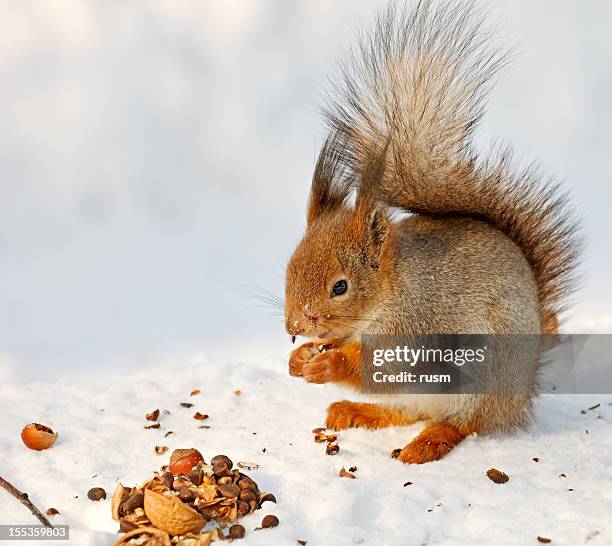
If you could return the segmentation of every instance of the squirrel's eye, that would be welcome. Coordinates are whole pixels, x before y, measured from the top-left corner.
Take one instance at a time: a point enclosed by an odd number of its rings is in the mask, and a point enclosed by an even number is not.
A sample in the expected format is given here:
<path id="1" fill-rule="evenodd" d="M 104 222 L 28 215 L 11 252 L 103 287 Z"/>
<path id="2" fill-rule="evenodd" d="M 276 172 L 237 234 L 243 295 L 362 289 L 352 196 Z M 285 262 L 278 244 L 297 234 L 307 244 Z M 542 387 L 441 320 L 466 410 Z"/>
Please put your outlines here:
<path id="1" fill-rule="evenodd" d="M 348 285 L 347 281 L 345 280 L 339 280 L 333 285 L 332 289 L 332 293 L 334 296 L 338 296 L 343 294 L 347 291 Z"/>

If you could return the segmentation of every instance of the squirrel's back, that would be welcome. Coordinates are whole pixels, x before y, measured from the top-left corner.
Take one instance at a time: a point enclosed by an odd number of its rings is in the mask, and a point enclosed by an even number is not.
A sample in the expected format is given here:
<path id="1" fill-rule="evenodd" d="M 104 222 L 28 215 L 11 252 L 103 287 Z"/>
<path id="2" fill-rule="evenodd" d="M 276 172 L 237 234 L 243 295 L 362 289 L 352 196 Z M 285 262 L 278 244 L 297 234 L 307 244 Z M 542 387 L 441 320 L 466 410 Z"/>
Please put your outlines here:
<path id="1" fill-rule="evenodd" d="M 395 316 L 392 327 L 395 331 L 439 334 L 448 333 L 480 333 L 533 334 L 541 331 L 537 286 L 532 270 L 520 248 L 501 232 L 486 222 L 466 217 L 438 218 L 421 215 L 412 215 L 395 224 L 395 257 L 398 279 L 391 309 L 380 308 L 381 316 Z"/>

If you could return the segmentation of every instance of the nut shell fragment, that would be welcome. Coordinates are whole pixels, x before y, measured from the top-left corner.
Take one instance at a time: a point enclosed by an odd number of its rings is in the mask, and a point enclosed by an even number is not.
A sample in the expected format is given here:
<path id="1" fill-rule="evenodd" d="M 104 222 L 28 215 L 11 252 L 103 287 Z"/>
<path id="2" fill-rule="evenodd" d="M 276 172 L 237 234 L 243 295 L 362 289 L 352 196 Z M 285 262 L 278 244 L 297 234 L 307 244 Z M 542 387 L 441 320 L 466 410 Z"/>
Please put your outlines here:
<path id="1" fill-rule="evenodd" d="M 157 542 L 162 546 L 171 546 L 170 538 L 167 532 L 153 527 L 141 527 L 128 532 L 119 539 L 115 544 L 115 546 L 121 546 L 129 543 L 130 540 L 141 535 L 148 535 L 153 538 L 158 539 Z"/>
<path id="2" fill-rule="evenodd" d="M 145 491 L 144 506 L 144 510 L 147 517 L 154 526 L 173 535 L 181 535 L 191 531 L 198 531 L 206 524 L 200 513 L 190 507 L 174 496 L 169 497 L 147 489 Z"/>
<path id="3" fill-rule="evenodd" d="M 124 487 L 120 482 L 116 488 L 113 494 L 111 504 L 112 514 L 113 520 L 120 521 L 120 515 L 119 510 L 122 503 L 126 500 L 130 493 L 131 489 Z"/>
<path id="4" fill-rule="evenodd" d="M 33 450 L 39 451 L 50 448 L 55 442 L 57 440 L 58 434 L 48 427 L 38 423 L 30 423 L 22 429 L 21 436 L 23 443 L 29 448 Z"/>

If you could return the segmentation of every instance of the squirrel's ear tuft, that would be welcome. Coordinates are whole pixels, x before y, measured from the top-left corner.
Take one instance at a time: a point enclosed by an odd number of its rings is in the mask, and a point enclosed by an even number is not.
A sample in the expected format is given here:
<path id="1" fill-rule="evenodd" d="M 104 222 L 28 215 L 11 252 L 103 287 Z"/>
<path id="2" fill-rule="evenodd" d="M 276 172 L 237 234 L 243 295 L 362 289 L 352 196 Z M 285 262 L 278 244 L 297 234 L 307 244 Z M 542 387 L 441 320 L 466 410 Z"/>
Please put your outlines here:
<path id="1" fill-rule="evenodd" d="M 390 229 L 388 220 L 385 213 L 381 210 L 375 209 L 371 213 L 368 219 L 368 223 L 366 235 L 366 240 L 368 259 L 371 266 L 376 268 L 380 265 L 380 261 L 384 244 L 388 237 Z"/>
<path id="2" fill-rule="evenodd" d="M 308 205 L 307 218 L 307 223 L 311 224 L 317 217 L 340 208 L 351 193 L 354 177 L 347 170 L 345 166 L 345 138 L 334 132 L 328 136 L 319 154 L 313 177 Z"/>

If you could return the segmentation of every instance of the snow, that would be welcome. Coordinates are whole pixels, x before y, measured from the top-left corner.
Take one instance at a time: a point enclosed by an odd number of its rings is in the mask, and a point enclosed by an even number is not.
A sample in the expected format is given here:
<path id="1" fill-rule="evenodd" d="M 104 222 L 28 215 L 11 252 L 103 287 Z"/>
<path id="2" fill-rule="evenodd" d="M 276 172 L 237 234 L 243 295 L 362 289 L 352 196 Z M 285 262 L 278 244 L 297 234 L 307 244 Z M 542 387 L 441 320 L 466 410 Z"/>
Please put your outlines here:
<path id="1" fill-rule="evenodd" d="M 612 395 L 545 395 L 537 401 L 535 422 L 525 430 L 507 436 L 469 438 L 442 461 L 419 466 L 403 465 L 388 456 L 393 448 L 404 446 L 423 425 L 370 431 L 354 429 L 339 433 L 340 454 L 327 457 L 324 444 L 314 444 L 311 429 L 323 425 L 327 405 L 334 400 L 359 397 L 332 386 L 313 386 L 287 375 L 285 357 L 237 362 L 202 360 L 163 367 L 143 373 L 102 378 L 95 383 L 62 381 L 21 385 L 3 384 L 0 388 L 0 474 L 22 490 L 44 511 L 52 505 L 62 513 L 52 521 L 71 525 L 71 545 L 111 546 L 117 538 L 117 525 L 110 516 L 110 497 L 118 481 L 130 486 L 145 480 L 168 459 L 154 455 L 154 446 L 197 447 L 207 459 L 225 453 L 233 460 L 259 463 L 260 468 L 249 473 L 265 491 L 273 492 L 278 500 L 242 520 L 247 530 L 246 545 L 296 545 L 299 538 L 311 545 L 439 545 L 513 545 L 536 544 L 538 535 L 552 539 L 552 544 L 609 545 L 612 541 Z M 26 450 L 18 436 L 22 427 L 33 420 L 48 425 L 61 434 L 56 445 L 45 452 Z M 22 505 L 0 489 L 0 523 L 31 524 L 38 523 Z M 162 412 L 160 430 L 145 430 L 145 414 L 159 407 Z M 280 517 L 278 529 L 253 531 L 268 512 Z M 93 486 L 103 486 L 110 496 L 106 501 L 91 502 L 85 494 Z M 507 484 L 495 484 L 485 476 L 492 466 L 511 476 Z M 191 417 L 196 410 L 209 414 L 210 429 L 199 429 L 200 422 Z M 355 481 L 337 476 L 340 467 L 357 466 Z M 180 402 L 194 402 L 194 408 L 182 408 Z M 202 389 L 199 395 L 189 396 L 196 387 Z M 599 402 L 599 408 L 580 413 Z"/>

